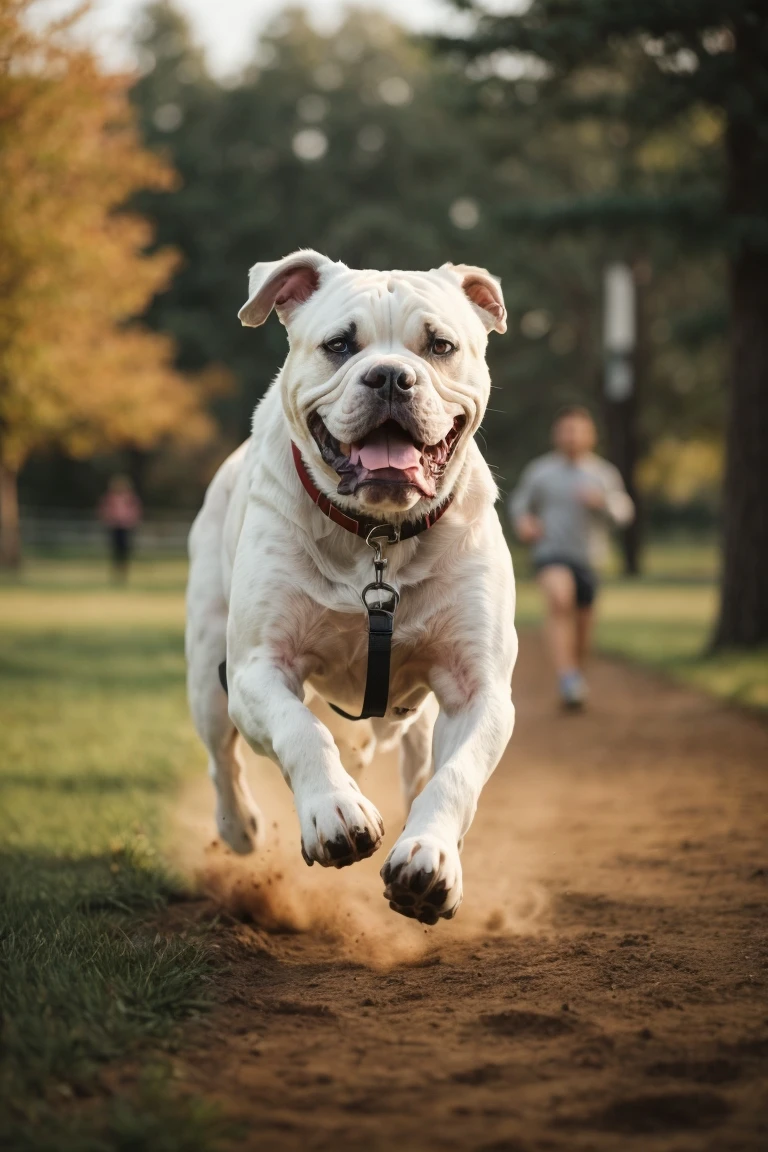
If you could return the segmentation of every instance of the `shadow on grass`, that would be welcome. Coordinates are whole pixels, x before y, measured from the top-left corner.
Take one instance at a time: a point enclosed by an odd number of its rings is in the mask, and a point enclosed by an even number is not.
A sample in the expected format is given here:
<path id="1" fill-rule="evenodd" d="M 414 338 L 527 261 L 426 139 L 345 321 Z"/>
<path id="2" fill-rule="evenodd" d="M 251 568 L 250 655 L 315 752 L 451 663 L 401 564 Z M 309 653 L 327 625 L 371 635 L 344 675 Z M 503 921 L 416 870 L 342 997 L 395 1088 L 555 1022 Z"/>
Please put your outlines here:
<path id="1" fill-rule="evenodd" d="M 119 776 L 91 771 L 86 777 L 76 774 L 54 775 L 39 771 L 28 772 L 6 772 L 0 775 L 0 792 L 5 789 L 28 788 L 38 793 L 43 792 L 84 795 L 93 794 L 126 792 L 138 790 L 151 793 L 166 793 L 168 788 L 168 777 L 136 773 L 129 776 Z"/>
<path id="2" fill-rule="evenodd" d="M 15 1131 L 14 1149 L 188 1148 L 194 1150 L 209 1147 L 192 1109 L 181 1109 L 169 1128 L 174 1102 L 164 1097 L 152 1114 L 132 1098 L 100 1107 L 96 1125 L 102 1135 L 89 1134 L 93 1119 L 72 1120 L 58 1114 L 63 1101 L 101 1096 L 103 1065 L 150 1045 L 155 1063 L 176 1022 L 200 1012 L 208 1006 L 210 961 L 205 937 L 163 935 L 157 928 L 159 911 L 170 901 L 184 896 L 183 889 L 155 858 L 147 845 L 139 844 L 110 853 L 72 857 L 32 851 L 7 851 L 0 855 L 0 1018 L 3 1022 L 0 1076 L 0 1129 Z M 145 1129 L 149 1143 L 131 1143 L 132 1138 Z M 109 1142 L 100 1142 L 104 1131 L 113 1131 Z"/>
<path id="3" fill-rule="evenodd" d="M 125 693 L 133 689 L 159 691 L 182 684 L 184 680 L 184 661 L 183 638 L 179 629 L 139 629 L 129 632 L 125 630 L 67 633 L 53 631 L 33 632 L 15 632 L 5 629 L 3 636 L 3 652 L 0 661 L 0 676 L 17 686 L 23 681 L 36 685 L 42 681 L 57 682 L 68 690 L 112 689 Z"/>
<path id="4" fill-rule="evenodd" d="M 86 1121 L 79 1113 L 53 1113 L 43 1101 L 11 1117 L 3 1131 L 4 1147 L 13 1152 L 215 1152 L 225 1140 L 227 1147 L 244 1136 L 241 1126 L 222 1116 L 218 1108 L 190 1095 L 180 1098 L 168 1066 L 146 1069 L 130 1100 L 122 1097 L 96 1102 L 89 1108 Z"/>
<path id="5" fill-rule="evenodd" d="M 107 908 L 128 912 L 158 908 L 186 897 L 184 885 L 165 866 L 158 863 L 152 850 L 143 837 L 126 846 L 118 844 L 109 852 L 70 856 L 65 853 L 52 854 L 33 849 L 0 852 L 0 921 L 14 905 L 21 916 L 33 910 L 49 910 L 52 914 Z"/>

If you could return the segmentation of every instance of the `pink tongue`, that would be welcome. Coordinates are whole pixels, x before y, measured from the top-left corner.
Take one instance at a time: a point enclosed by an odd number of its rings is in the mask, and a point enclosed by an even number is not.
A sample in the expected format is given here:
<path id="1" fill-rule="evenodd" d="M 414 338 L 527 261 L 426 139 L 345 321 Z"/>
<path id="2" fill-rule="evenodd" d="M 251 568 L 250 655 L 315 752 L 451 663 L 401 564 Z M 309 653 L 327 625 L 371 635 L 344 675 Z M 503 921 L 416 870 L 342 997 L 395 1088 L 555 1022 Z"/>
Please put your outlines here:
<path id="1" fill-rule="evenodd" d="M 363 445 L 354 445 L 352 455 L 353 463 L 357 452 L 359 461 L 369 472 L 389 467 L 404 470 L 420 466 L 421 454 L 404 432 L 390 425 L 378 429 L 369 436 Z"/>

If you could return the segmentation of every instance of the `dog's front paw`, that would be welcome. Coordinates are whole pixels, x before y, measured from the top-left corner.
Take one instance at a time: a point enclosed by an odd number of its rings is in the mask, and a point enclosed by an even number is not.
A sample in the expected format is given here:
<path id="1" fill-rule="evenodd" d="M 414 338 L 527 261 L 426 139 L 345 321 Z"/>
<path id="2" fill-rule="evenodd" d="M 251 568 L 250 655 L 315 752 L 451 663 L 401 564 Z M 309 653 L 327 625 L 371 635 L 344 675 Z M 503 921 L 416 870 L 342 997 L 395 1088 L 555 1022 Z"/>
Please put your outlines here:
<path id="1" fill-rule="evenodd" d="M 216 812 L 217 827 L 220 836 L 237 854 L 248 854 L 254 851 L 260 846 L 264 821 L 262 814 L 247 790 L 235 788 L 231 795 L 218 797 Z"/>
<path id="2" fill-rule="evenodd" d="M 385 883 L 385 898 L 389 900 L 390 907 L 401 914 L 427 924 L 435 924 L 439 918 L 451 919 L 456 913 L 462 900 L 462 873 L 457 845 L 449 843 L 432 834 L 403 837 L 396 843 L 381 871 L 381 875 Z"/>
<path id="3" fill-rule="evenodd" d="M 351 780 L 348 789 L 335 789 L 307 804 L 299 814 L 302 832 L 302 856 L 309 866 L 316 862 L 326 867 L 342 868 L 372 855 L 379 848 L 384 831 L 382 819 L 375 806 L 363 796 Z"/>

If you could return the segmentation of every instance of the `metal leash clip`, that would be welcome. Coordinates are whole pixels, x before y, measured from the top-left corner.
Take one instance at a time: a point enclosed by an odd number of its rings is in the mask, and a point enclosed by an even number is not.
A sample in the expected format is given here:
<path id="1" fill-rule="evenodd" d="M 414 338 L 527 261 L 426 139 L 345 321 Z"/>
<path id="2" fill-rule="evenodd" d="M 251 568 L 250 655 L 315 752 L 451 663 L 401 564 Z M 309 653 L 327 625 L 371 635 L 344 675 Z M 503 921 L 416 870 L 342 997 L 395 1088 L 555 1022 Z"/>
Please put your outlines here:
<path id="1" fill-rule="evenodd" d="M 361 599 L 367 611 L 374 609 L 394 613 L 399 602 L 399 594 L 396 589 L 384 581 L 383 577 L 389 561 L 384 554 L 383 545 L 397 543 L 400 537 L 399 528 L 390 524 L 381 524 L 373 527 L 366 536 L 366 544 L 374 550 L 374 565 L 375 579 L 362 590 Z M 369 594 L 378 594 L 378 602 L 369 603 Z"/>

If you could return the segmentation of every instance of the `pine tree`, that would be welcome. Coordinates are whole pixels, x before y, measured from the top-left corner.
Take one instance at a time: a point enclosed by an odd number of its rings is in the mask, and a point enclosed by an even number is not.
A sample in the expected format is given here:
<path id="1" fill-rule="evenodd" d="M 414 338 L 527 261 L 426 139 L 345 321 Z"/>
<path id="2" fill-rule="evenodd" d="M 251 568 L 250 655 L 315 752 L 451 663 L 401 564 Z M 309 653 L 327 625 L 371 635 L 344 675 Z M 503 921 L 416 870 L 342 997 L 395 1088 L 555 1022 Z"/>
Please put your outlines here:
<path id="1" fill-rule="evenodd" d="M 537 0 L 522 14 L 503 16 L 482 15 L 472 0 L 454 0 L 458 7 L 479 13 L 474 34 L 461 48 L 471 56 L 497 65 L 501 59 L 522 61 L 548 99 L 547 114 L 563 123 L 589 119 L 604 124 L 623 123 L 649 141 L 673 130 L 685 131 L 704 108 L 722 119 L 723 129 L 714 163 L 688 167 L 682 158 L 664 187 L 648 185 L 637 172 L 624 173 L 625 179 L 605 195 L 528 209 L 529 215 L 548 219 L 549 227 L 596 228 L 627 236 L 663 230 L 718 244 L 728 255 L 729 273 L 731 367 L 724 511 L 724 558 L 720 613 L 713 644 L 749 646 L 768 641 L 768 452 L 768 219 L 768 15 L 763 0 L 732 0 L 727 6 L 711 0 Z"/>

